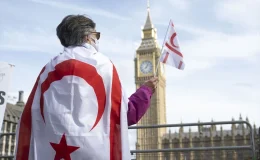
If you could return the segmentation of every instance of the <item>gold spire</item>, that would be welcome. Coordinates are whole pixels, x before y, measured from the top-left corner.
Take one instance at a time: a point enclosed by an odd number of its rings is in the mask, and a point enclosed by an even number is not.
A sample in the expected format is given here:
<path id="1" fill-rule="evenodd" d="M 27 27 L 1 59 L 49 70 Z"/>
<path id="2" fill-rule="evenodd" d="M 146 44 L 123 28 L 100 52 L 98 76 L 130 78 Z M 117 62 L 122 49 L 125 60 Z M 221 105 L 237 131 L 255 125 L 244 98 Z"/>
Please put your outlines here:
<path id="1" fill-rule="evenodd" d="M 150 0 L 147 0 L 147 17 L 144 27 L 144 31 L 145 29 L 149 29 L 153 28 L 153 27 L 150 16 Z"/>
<path id="2" fill-rule="evenodd" d="M 150 2 L 151 1 L 147 0 L 147 17 L 144 25 L 142 29 L 142 42 L 138 49 L 140 52 L 140 50 L 144 50 L 154 48 L 159 48 L 156 40 L 157 38 L 157 33 L 156 29 L 153 25 L 151 21 L 150 14 Z"/>

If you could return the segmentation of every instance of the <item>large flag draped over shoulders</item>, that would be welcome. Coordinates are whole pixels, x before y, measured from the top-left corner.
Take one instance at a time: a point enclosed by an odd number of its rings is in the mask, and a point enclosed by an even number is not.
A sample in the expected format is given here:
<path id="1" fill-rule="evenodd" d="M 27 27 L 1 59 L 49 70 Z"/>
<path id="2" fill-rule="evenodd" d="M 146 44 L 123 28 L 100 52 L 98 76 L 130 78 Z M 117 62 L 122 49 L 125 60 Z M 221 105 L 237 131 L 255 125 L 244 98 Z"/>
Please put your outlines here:
<path id="1" fill-rule="evenodd" d="M 128 142 L 127 109 L 127 102 L 123 93 L 118 74 L 114 66 L 108 58 L 101 53 L 97 53 L 93 47 L 86 44 L 85 47 L 81 46 L 65 48 L 64 52 L 49 62 L 42 70 L 34 86 L 22 115 L 17 133 L 17 141 L 16 160 L 58 160 L 62 159 L 67 160 L 108 160 L 119 160 L 121 159 L 126 160 L 130 159 L 130 154 Z"/>
<path id="2" fill-rule="evenodd" d="M 183 61 L 183 55 L 180 49 L 179 43 L 178 41 L 177 34 L 174 28 L 174 25 L 171 19 L 170 21 L 166 35 L 165 41 L 163 45 L 163 47 L 162 54 L 160 58 L 160 62 L 170 65 L 181 70 L 183 70 L 185 67 L 185 65 Z"/>

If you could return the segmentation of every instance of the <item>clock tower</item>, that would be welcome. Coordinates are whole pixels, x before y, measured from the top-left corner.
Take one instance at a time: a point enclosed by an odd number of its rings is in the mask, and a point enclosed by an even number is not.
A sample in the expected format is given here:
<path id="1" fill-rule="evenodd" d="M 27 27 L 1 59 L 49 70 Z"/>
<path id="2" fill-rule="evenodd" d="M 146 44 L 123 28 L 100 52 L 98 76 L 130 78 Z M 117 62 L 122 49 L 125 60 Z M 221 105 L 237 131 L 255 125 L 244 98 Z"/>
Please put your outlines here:
<path id="1" fill-rule="evenodd" d="M 136 88 L 138 88 L 147 80 L 153 77 L 156 70 L 156 66 L 158 62 L 160 55 L 160 48 L 157 42 L 157 32 L 151 21 L 149 3 L 148 5 L 147 12 L 147 16 L 145 24 L 142 30 L 142 41 L 139 47 L 136 52 L 135 63 L 135 80 Z M 161 69 L 161 63 L 159 63 L 158 70 L 158 76 L 159 82 L 156 90 L 152 97 L 151 104 L 147 112 L 138 123 L 137 125 L 147 125 L 166 124 L 166 114 L 165 91 L 165 77 Z M 161 149 L 161 138 L 166 132 L 166 128 L 156 128 L 154 129 L 141 129 L 137 130 L 137 139 L 136 148 L 137 150 L 156 149 Z M 144 154 L 137 154 L 137 160 L 157 160 L 161 159 L 160 153 L 148 153 Z"/>

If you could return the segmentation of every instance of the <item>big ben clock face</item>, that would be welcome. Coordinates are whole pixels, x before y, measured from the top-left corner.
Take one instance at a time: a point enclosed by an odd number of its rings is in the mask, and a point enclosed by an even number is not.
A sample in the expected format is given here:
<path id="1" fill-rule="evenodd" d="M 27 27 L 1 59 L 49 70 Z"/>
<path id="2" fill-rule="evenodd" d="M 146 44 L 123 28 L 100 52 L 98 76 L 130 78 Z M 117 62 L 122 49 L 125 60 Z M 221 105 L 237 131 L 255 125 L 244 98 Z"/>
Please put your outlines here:
<path id="1" fill-rule="evenodd" d="M 143 61 L 140 66 L 140 69 L 143 74 L 147 74 L 152 72 L 153 66 L 151 61 L 145 60 L 147 61 Z"/>

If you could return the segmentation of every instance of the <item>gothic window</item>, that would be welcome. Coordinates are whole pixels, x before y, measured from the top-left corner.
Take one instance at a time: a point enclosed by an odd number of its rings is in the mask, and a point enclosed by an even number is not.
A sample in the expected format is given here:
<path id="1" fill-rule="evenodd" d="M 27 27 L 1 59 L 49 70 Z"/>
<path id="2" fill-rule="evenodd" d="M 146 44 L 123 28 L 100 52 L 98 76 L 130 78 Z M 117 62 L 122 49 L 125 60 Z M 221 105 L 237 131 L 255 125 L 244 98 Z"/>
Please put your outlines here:
<path id="1" fill-rule="evenodd" d="M 14 152 L 14 145 L 12 145 L 11 148 L 11 153 L 13 156 Z"/>
<path id="2" fill-rule="evenodd" d="M 12 127 L 12 132 L 15 132 L 16 130 L 16 124 L 14 123 Z"/>
<path id="3" fill-rule="evenodd" d="M 7 142 L 5 150 L 5 154 L 8 154 L 8 144 Z"/>
<path id="4" fill-rule="evenodd" d="M 1 138 L 0 149 L 0 155 L 2 155 L 2 151 L 3 147 L 2 143 L 2 139 Z"/>
<path id="5" fill-rule="evenodd" d="M 8 153 L 9 143 L 9 136 L 6 136 L 6 140 L 5 149 L 6 155 Z"/>
<path id="6" fill-rule="evenodd" d="M 9 134 L 10 131 L 11 123 L 9 122 L 7 122 L 7 128 L 6 129 Z"/>
<path id="7" fill-rule="evenodd" d="M 11 140 L 14 145 L 15 142 L 15 135 L 12 135 L 12 136 Z"/>

